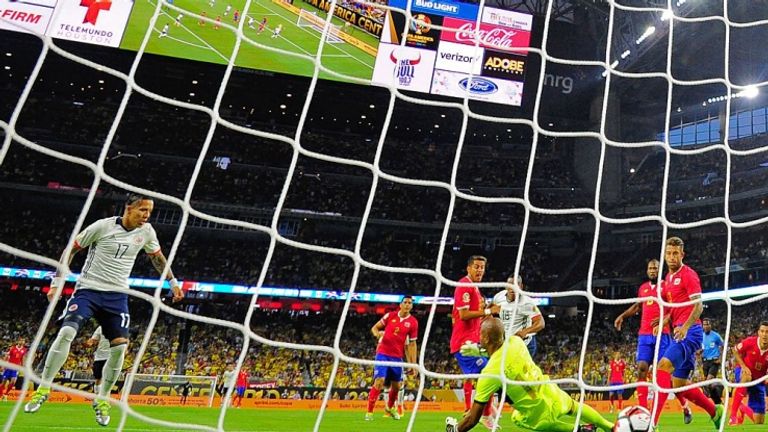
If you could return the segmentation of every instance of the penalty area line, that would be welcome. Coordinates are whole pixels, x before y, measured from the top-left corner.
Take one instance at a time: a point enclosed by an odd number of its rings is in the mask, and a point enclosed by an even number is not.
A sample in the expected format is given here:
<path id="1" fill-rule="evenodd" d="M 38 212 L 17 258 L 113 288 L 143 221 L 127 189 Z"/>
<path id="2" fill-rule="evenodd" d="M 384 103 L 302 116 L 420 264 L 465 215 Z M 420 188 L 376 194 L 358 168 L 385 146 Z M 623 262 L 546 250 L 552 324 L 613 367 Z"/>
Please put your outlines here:
<path id="1" fill-rule="evenodd" d="M 167 35 L 163 37 L 163 38 L 167 38 L 183 44 L 185 44 L 198 48 L 206 50 L 210 49 L 209 48 L 203 45 L 199 45 L 194 43 L 182 40 L 169 35 Z M 161 31 L 155 28 L 153 31 L 161 35 Z"/>

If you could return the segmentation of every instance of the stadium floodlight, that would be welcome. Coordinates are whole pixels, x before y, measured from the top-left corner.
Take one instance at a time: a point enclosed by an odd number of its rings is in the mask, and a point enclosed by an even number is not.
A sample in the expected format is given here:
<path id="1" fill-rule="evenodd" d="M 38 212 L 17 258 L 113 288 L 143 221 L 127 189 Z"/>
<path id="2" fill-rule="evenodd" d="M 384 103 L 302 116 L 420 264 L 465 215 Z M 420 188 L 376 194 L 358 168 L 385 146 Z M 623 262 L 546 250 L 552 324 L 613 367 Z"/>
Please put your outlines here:
<path id="1" fill-rule="evenodd" d="M 631 53 L 631 51 L 630 50 L 626 50 L 621 54 L 621 58 L 624 59 L 626 59 Z"/>
<path id="2" fill-rule="evenodd" d="M 661 17 L 660 18 L 661 21 L 665 21 L 670 19 L 674 16 L 673 12 L 669 9 L 668 9 L 663 12 Z"/>
<path id="3" fill-rule="evenodd" d="M 655 26 L 651 25 L 645 31 L 636 41 L 636 45 L 641 43 L 655 32 L 656 30 Z"/>
<path id="4" fill-rule="evenodd" d="M 758 96 L 759 94 L 759 89 L 757 86 L 751 85 L 752 86 L 748 86 L 743 90 L 739 93 L 742 97 L 751 98 L 749 99 L 754 98 Z"/>

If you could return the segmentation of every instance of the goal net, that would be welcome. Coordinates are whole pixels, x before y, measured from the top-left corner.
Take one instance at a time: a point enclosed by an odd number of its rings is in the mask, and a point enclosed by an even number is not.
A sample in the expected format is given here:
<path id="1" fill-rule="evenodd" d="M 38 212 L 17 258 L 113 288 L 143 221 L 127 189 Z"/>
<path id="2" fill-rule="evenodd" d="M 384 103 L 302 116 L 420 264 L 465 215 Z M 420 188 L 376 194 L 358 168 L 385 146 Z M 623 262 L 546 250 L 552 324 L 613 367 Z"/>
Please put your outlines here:
<path id="1" fill-rule="evenodd" d="M 216 393 L 217 377 L 205 376 L 167 375 L 133 374 L 126 378 L 126 382 L 131 382 L 128 392 L 128 403 L 151 405 L 158 405 L 160 400 L 159 396 L 177 396 L 181 405 L 212 407 Z"/>
<path id="2" fill-rule="evenodd" d="M 52 383 L 55 394 L 35 417 L 24 414 L 23 402 L 41 381 L 41 366 L 64 302 L 47 303 L 40 291 L 55 269 L 70 274 L 65 287 L 71 291 L 79 265 L 60 262 L 61 251 L 94 219 L 122 214 L 122 197 L 129 192 L 149 195 L 156 201 L 152 219 L 168 262 L 161 278 L 152 264 L 138 260 L 130 283 L 131 341 L 125 385 L 109 399 L 120 410 L 113 420 L 119 431 L 131 422 L 177 429 L 241 430 L 227 403 L 196 418 L 191 409 L 183 418 L 137 405 L 154 391 L 173 398 L 188 381 L 191 401 L 213 407 L 216 378 L 228 368 L 260 376 L 263 389 L 244 392 L 253 407 L 285 409 L 287 397 L 305 401 L 287 415 L 286 430 L 346 430 L 363 418 L 375 360 L 371 327 L 407 295 L 414 295 L 419 326 L 418 355 L 405 369 L 419 372 L 405 383 L 410 398 L 402 428 L 411 431 L 443 430 L 446 416 L 460 417 L 465 408 L 460 381 L 478 377 L 461 373 L 449 347 L 453 298 L 471 255 L 487 255 L 489 265 L 478 289 L 489 300 L 522 275 L 515 302 L 525 294 L 538 303 L 548 324 L 537 335 L 538 351 L 533 358 L 546 375 L 543 384 L 556 383 L 574 399 L 607 411 L 607 391 L 623 390 L 627 397 L 644 385 L 664 394 L 655 376 L 640 384 L 630 372 L 622 384 L 607 383 L 607 357 L 616 351 L 634 373 L 637 321 L 616 331 L 615 317 L 629 305 L 655 301 L 665 309 L 678 305 L 657 293 L 638 295 L 649 258 L 660 260 L 659 280 L 669 274 L 663 242 L 672 235 L 685 239 L 685 261 L 700 273 L 706 317 L 714 320 L 725 344 L 713 379 L 695 367 L 692 384 L 674 391 L 723 385 L 726 406 L 734 389 L 756 385 L 763 377 L 740 383 L 733 375 L 731 348 L 758 330 L 768 296 L 764 225 L 768 220 L 765 192 L 766 113 L 764 64 L 758 62 L 768 11 L 762 2 L 636 1 L 567 1 L 515 2 L 516 11 L 503 9 L 508 2 L 404 1 L 302 2 L 328 14 L 323 19 L 286 1 L 135 2 L 131 0 L 0 2 L 2 100 L 0 165 L 5 236 L 0 237 L 1 274 L 9 277 L 0 322 L 8 323 L 34 303 L 28 341 L 31 352 L 20 366 L 0 359 L 0 366 L 21 372 L 19 397 L 2 422 L 5 430 L 36 423 L 59 403 L 94 395 L 62 379 Z M 183 283 L 187 299 L 178 306 L 167 301 L 164 277 L 170 268 Z M 286 24 L 279 39 L 248 25 L 243 17 L 259 17 L 272 30 Z M 355 38 L 331 22 L 339 14 L 355 17 Z M 88 369 L 91 353 L 84 350 L 63 367 Z M 576 432 L 584 422 L 581 404 L 570 422 Z M 503 379 L 503 396 L 513 386 L 532 383 Z M 507 414 L 492 421 L 514 431 Z M 8 342 L 24 332 L 2 327 Z M 36 300 L 11 297 L 29 291 Z"/>
<path id="3" fill-rule="evenodd" d="M 308 27 L 315 31 L 322 33 L 326 25 L 326 20 L 315 13 L 304 9 L 299 9 L 298 19 L 297 20 L 296 25 L 300 27 Z M 327 41 L 332 44 L 345 43 L 341 36 L 342 31 L 341 26 L 335 24 L 331 24 L 327 34 Z"/>

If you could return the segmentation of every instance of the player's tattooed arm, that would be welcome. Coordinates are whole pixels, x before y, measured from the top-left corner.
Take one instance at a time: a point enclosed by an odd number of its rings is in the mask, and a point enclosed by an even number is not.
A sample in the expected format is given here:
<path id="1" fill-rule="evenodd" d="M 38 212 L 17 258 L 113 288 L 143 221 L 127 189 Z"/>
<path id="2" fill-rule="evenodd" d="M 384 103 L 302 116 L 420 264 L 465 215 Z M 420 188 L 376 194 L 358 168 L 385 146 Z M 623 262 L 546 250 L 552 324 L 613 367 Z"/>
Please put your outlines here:
<path id="1" fill-rule="evenodd" d="M 184 296 L 184 292 L 179 285 L 170 267 L 169 267 L 165 278 L 169 280 L 173 294 L 173 301 L 176 302 L 182 300 Z M 167 264 L 167 260 L 161 250 L 156 253 L 148 255 L 152 264 L 158 273 L 162 275 Z"/>
<path id="2" fill-rule="evenodd" d="M 149 258 L 152 264 L 158 273 L 162 275 L 162 274 L 165 269 L 167 262 L 166 258 L 162 252 L 157 252 L 159 253 L 149 255 Z M 169 267 L 166 277 L 168 280 L 175 279 L 172 271 Z"/>
<path id="3" fill-rule="evenodd" d="M 53 301 L 57 293 L 63 288 L 67 275 L 62 271 L 57 269 L 55 276 L 51 281 L 50 288 L 47 294 L 48 301 Z M 77 253 L 83 249 L 75 242 L 67 257 L 66 251 L 62 253 L 59 261 L 65 263 L 68 268 L 72 260 Z"/>
<path id="4" fill-rule="evenodd" d="M 60 262 L 65 262 L 68 268 L 71 263 L 74 257 L 77 253 L 84 249 L 75 242 L 70 251 L 68 256 L 66 256 L 66 251 L 61 254 Z M 57 271 L 56 277 L 66 276 Z"/>
<path id="5" fill-rule="evenodd" d="M 695 296 L 692 296 L 691 299 L 697 302 L 693 304 L 694 308 L 686 321 L 683 326 L 686 330 L 690 328 L 700 317 L 703 311 L 703 304 L 699 295 Z"/>
<path id="6" fill-rule="evenodd" d="M 673 330 L 674 339 L 678 341 L 685 339 L 687 332 L 690 328 L 699 318 L 703 310 L 703 304 L 701 300 L 700 295 L 692 295 L 690 299 L 697 302 L 693 304 L 694 308 L 691 312 L 688 318 L 682 326 L 676 327 Z"/>

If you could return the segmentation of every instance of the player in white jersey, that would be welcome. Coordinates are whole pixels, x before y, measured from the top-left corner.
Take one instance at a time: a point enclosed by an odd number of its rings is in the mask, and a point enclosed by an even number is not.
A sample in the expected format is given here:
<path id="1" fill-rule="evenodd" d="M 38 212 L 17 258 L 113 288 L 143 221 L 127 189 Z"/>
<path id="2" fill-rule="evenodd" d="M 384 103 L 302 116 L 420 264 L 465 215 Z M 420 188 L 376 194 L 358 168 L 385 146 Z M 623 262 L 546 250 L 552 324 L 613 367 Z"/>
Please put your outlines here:
<path id="1" fill-rule="evenodd" d="M 159 38 L 167 37 L 169 29 L 169 24 L 166 23 L 163 27 L 158 37 Z"/>
<path id="2" fill-rule="evenodd" d="M 237 374 L 234 370 L 234 366 L 230 363 L 225 370 L 222 375 L 222 381 L 223 385 L 221 393 L 222 397 L 222 406 L 226 401 L 226 397 L 230 394 L 231 390 L 235 388 L 237 378 Z"/>
<path id="3" fill-rule="evenodd" d="M 520 295 L 516 301 L 517 295 L 515 288 L 516 285 L 521 291 L 523 288 L 522 276 L 518 276 L 516 284 L 514 274 L 507 279 L 507 288 L 497 293 L 493 299 L 493 303 L 500 306 L 500 317 L 504 325 L 506 336 L 515 335 L 519 336 L 525 343 L 532 358 L 535 355 L 537 347 L 535 335 L 545 327 L 545 322 L 541 313 L 533 300 L 529 297 L 525 295 Z"/>
<path id="4" fill-rule="evenodd" d="M 274 29 L 271 38 L 277 38 L 280 34 L 282 30 L 282 24 L 278 24 Z"/>
<path id="5" fill-rule="evenodd" d="M 93 316 L 99 324 L 104 336 L 110 341 L 109 354 L 103 368 L 103 380 L 99 388 L 95 410 L 97 423 L 103 426 L 110 424 L 110 405 L 106 400 L 122 369 L 128 342 L 130 315 L 128 309 L 128 280 L 139 252 L 145 251 L 156 270 L 163 274 L 167 261 L 161 250 L 155 231 L 147 221 L 154 207 L 153 199 L 132 193 L 127 199 L 122 217 L 112 217 L 99 220 L 90 225 L 77 235 L 68 256 L 63 255 L 61 261 L 68 266 L 75 254 L 84 249 L 89 249 L 72 297 L 68 302 L 62 315 L 62 325 L 47 354 L 40 385 L 24 408 L 27 413 L 36 413 L 49 396 L 51 383 L 68 357 L 71 345 L 80 328 Z M 184 295 L 170 268 L 165 272 L 171 286 L 174 301 L 180 301 Z M 49 301 L 53 300 L 63 287 L 65 275 L 58 271 L 48 294 Z"/>
<path id="6" fill-rule="evenodd" d="M 86 342 L 86 346 L 90 347 L 95 346 L 94 359 L 92 370 L 95 382 L 94 387 L 94 392 L 98 394 L 103 375 L 103 368 L 109 356 L 110 350 L 110 342 L 103 334 L 101 326 L 98 326 L 90 338 Z M 94 398 L 92 405 L 95 410 L 97 407 L 97 402 Z"/>
<path id="7" fill-rule="evenodd" d="M 225 17 L 228 16 L 228 15 L 232 8 L 231 4 L 228 4 L 225 9 L 224 14 L 223 14 Z"/>

